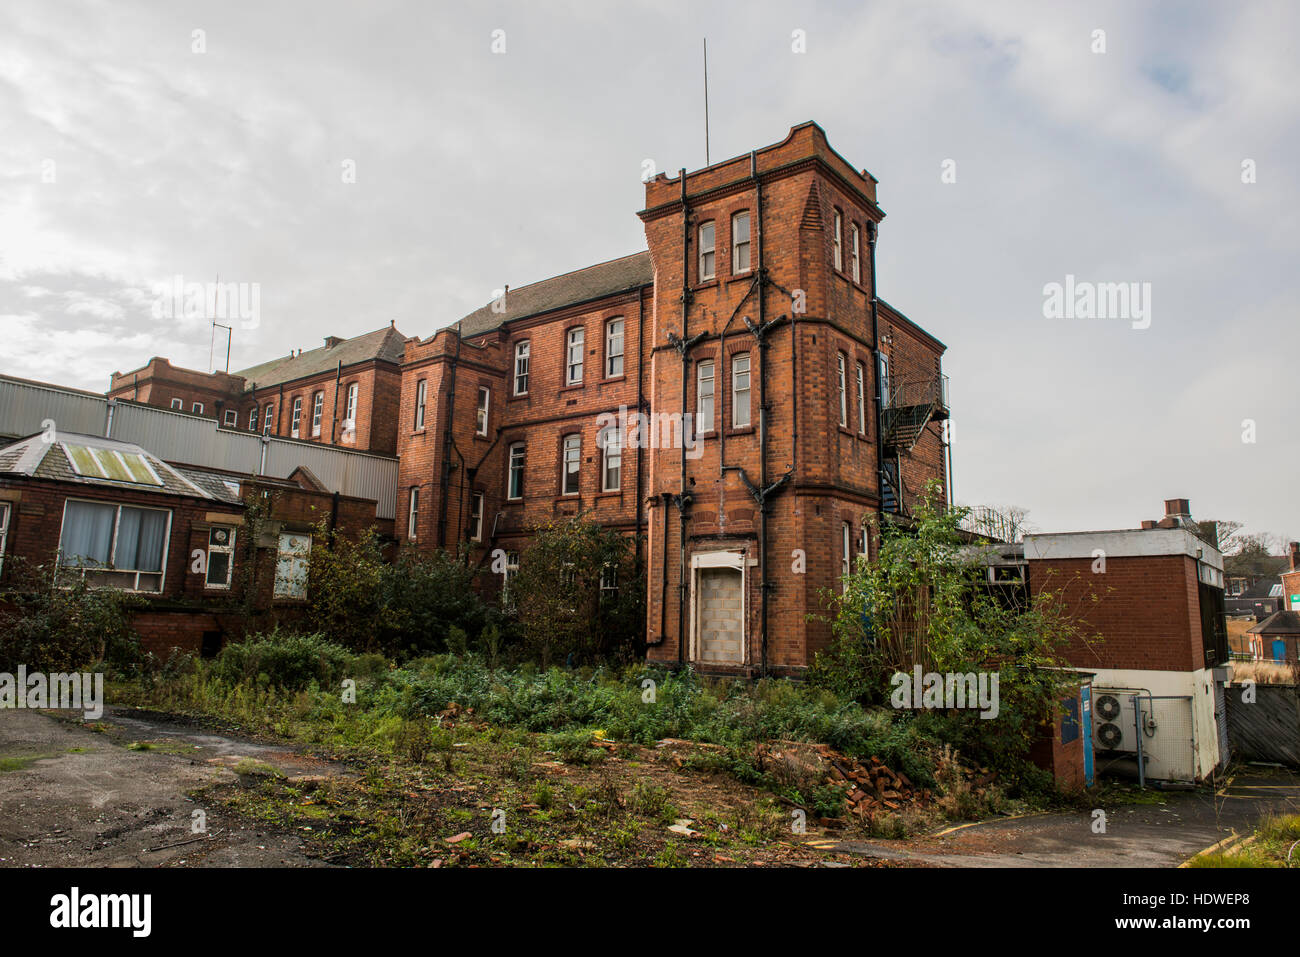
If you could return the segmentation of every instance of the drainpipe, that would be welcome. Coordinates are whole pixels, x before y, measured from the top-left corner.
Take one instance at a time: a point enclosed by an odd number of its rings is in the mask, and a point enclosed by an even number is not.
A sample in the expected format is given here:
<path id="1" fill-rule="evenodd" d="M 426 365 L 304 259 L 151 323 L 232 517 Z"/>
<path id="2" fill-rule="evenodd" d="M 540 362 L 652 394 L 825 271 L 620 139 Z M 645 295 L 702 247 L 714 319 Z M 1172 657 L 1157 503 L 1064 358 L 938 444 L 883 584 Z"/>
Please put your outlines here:
<path id="1" fill-rule="evenodd" d="M 337 418 L 339 394 L 339 390 L 341 379 L 341 359 L 337 362 L 335 390 L 333 406 L 331 430 L 331 445 L 337 445 Z"/>
<path id="2" fill-rule="evenodd" d="M 952 449 L 949 431 L 945 426 L 943 431 L 945 454 L 945 487 L 947 494 L 947 504 L 950 509 L 953 505 L 954 499 L 952 485 Z"/>
<path id="3" fill-rule="evenodd" d="M 870 309 L 872 337 L 871 341 L 872 359 L 874 366 L 872 377 L 874 381 L 873 395 L 876 415 L 875 430 L 878 494 L 878 507 L 883 504 L 884 464 L 883 436 L 881 430 L 883 422 L 883 401 L 881 388 L 878 322 L 878 307 L 876 259 L 877 224 L 869 219 L 866 224 L 869 254 L 871 289 Z M 901 490 L 895 489 L 895 497 L 901 512 Z"/>
<path id="4" fill-rule="evenodd" d="M 105 438 L 112 438 L 112 430 L 116 399 L 109 399 L 107 403 L 107 416 L 105 428 Z"/>
<path id="5" fill-rule="evenodd" d="M 450 457 L 454 411 L 457 369 L 462 345 L 461 324 L 457 323 L 455 328 L 456 340 L 456 350 L 452 358 L 446 407 L 444 411 L 444 431 L 440 475 L 440 512 L 438 532 L 438 543 L 441 548 L 446 546 L 447 497 L 451 464 Z"/>
<path id="6" fill-rule="evenodd" d="M 761 674 L 766 677 L 768 669 L 768 629 L 769 593 L 773 586 L 769 579 L 768 507 L 765 498 L 760 507 L 760 560 L 761 620 L 760 624 L 761 644 Z M 763 198 L 761 182 L 757 173 L 756 152 L 750 151 L 751 176 L 755 185 L 756 225 L 756 264 L 760 278 L 758 306 L 758 327 L 765 330 L 766 273 L 763 252 L 764 237 L 763 220 Z M 766 373 L 768 341 L 765 334 L 759 340 L 759 401 L 760 489 L 768 489 Z"/>
<path id="7" fill-rule="evenodd" d="M 682 303 L 681 356 L 682 360 L 681 399 L 680 405 L 684 429 L 689 371 L 687 352 L 691 343 L 688 337 L 688 322 L 691 293 L 689 283 L 689 269 L 691 256 L 690 235 L 691 231 L 689 207 L 687 200 L 687 177 L 685 167 L 679 171 L 683 224 Z M 675 498 L 679 519 L 679 589 L 678 658 L 679 664 L 685 663 L 686 629 L 685 603 L 687 599 L 685 550 L 688 499 L 686 489 L 686 452 L 684 441 L 681 453 L 679 491 Z"/>
<path id="8" fill-rule="evenodd" d="M 643 464 L 643 444 L 638 435 L 636 458 L 636 495 L 635 506 L 636 510 L 635 554 L 634 559 L 637 570 L 641 570 L 642 546 L 641 536 L 643 508 L 643 478 L 642 474 Z M 643 374 L 644 370 L 644 287 L 638 291 L 638 318 L 637 407 L 638 413 L 644 412 Z"/>
<path id="9" fill-rule="evenodd" d="M 666 492 L 660 494 L 663 501 L 663 537 L 661 583 L 661 616 L 659 645 L 666 639 L 666 608 L 668 557 L 668 515 L 667 508 L 673 498 L 672 493 Z M 679 663 L 683 657 L 679 647 Z"/>

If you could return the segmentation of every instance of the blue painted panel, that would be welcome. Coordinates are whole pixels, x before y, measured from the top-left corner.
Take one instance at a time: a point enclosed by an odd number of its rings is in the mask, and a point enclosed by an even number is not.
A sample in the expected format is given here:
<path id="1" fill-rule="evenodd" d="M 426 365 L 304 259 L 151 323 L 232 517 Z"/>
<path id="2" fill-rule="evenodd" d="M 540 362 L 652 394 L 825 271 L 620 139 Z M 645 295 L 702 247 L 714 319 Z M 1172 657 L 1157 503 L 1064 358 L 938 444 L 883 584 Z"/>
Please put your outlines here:
<path id="1" fill-rule="evenodd" d="M 1082 730 L 1083 736 L 1085 782 L 1087 787 L 1093 786 L 1094 777 L 1092 720 L 1091 715 L 1091 686 L 1083 685 L 1081 689 Z"/>

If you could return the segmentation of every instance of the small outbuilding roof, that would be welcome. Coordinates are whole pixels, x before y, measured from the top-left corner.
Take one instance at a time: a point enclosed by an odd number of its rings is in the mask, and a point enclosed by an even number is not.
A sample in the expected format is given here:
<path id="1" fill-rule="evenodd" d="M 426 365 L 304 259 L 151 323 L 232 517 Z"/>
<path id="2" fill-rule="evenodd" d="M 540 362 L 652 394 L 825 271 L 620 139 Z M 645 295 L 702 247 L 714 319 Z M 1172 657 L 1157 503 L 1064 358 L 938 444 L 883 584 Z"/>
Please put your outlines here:
<path id="1" fill-rule="evenodd" d="M 1267 636 L 1300 636 L 1300 613 L 1288 610 L 1283 610 L 1274 613 L 1263 621 L 1248 629 L 1246 633 Z"/>

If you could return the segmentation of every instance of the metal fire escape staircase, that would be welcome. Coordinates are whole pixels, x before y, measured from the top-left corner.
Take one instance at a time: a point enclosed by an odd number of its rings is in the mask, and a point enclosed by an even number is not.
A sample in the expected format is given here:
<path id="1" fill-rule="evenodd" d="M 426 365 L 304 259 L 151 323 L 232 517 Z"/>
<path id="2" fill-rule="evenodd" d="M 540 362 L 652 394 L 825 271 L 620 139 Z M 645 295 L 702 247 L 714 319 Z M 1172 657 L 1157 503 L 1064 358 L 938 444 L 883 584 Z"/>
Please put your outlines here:
<path id="1" fill-rule="evenodd" d="M 882 510 L 889 512 L 899 512 L 899 459 L 902 454 L 911 453 L 930 421 L 941 421 L 949 418 L 948 391 L 948 377 L 944 375 L 897 377 L 891 383 L 881 415 L 880 429 L 886 460 L 881 463 Z"/>

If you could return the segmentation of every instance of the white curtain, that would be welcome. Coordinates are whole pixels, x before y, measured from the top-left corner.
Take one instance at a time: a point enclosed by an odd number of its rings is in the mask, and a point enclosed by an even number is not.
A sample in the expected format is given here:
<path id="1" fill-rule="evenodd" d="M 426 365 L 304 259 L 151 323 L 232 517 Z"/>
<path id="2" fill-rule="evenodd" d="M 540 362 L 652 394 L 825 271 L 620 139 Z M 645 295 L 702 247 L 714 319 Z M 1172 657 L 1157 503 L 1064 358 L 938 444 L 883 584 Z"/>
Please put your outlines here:
<path id="1" fill-rule="evenodd" d="M 60 545 L 62 565 L 108 565 L 114 523 L 117 510 L 115 506 L 106 504 L 74 501 L 67 501 Z"/>
<path id="2" fill-rule="evenodd" d="M 148 572 L 161 572 L 168 513 L 162 511 L 122 506 L 117 540 L 114 552 L 114 565 L 116 569 Z"/>

